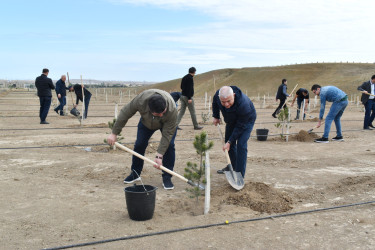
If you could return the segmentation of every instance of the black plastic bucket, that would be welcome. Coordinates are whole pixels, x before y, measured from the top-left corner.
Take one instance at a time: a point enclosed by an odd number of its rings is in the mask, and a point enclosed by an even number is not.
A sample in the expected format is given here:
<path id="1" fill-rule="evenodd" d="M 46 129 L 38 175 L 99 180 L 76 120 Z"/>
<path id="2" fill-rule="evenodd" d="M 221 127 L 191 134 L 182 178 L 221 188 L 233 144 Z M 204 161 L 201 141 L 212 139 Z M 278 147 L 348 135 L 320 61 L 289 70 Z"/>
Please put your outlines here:
<path id="1" fill-rule="evenodd" d="M 80 113 L 76 108 L 72 108 L 74 109 L 71 109 L 70 113 L 75 116 L 76 116 L 76 117 L 80 115 Z"/>
<path id="2" fill-rule="evenodd" d="M 148 220 L 152 218 L 154 213 L 156 193 L 157 187 L 149 185 L 135 185 L 133 186 L 129 186 L 124 189 L 125 193 L 125 198 L 128 212 L 129 216 L 132 220 L 141 221 Z"/>
<path id="3" fill-rule="evenodd" d="M 257 140 L 260 141 L 266 141 L 267 139 L 269 130 L 267 129 L 256 129 Z"/>

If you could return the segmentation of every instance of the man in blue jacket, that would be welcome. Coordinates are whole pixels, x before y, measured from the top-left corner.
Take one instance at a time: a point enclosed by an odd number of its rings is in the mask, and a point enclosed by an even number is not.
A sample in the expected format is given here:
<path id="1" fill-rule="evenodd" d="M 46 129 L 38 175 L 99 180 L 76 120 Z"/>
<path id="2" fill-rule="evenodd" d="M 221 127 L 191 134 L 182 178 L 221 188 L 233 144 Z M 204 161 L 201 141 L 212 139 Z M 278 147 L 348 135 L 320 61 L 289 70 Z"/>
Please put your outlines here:
<path id="1" fill-rule="evenodd" d="M 224 86 L 215 93 L 212 104 L 213 114 L 213 124 L 216 125 L 221 123 L 220 118 L 220 110 L 224 118 L 226 124 L 225 133 L 225 143 L 223 150 L 228 149 L 229 154 L 234 171 L 241 173 L 244 178 L 247 160 L 247 144 L 256 119 L 256 111 L 254 106 L 250 99 L 245 95 L 242 92 L 237 86 Z M 224 168 L 224 169 L 216 171 L 221 174 L 229 169 Z"/>
<path id="2" fill-rule="evenodd" d="M 330 110 L 326 117 L 325 121 L 325 125 L 323 137 L 315 140 L 315 142 L 320 143 L 328 143 L 328 137 L 330 130 L 332 122 L 334 121 L 336 126 L 336 137 L 332 138 L 332 141 L 343 141 L 340 119 L 344 111 L 348 104 L 347 94 L 338 88 L 334 86 L 328 86 L 322 87 L 318 84 L 314 84 L 311 89 L 314 94 L 320 96 L 320 100 L 321 104 L 320 109 L 319 119 L 318 123 L 316 127 L 319 128 L 324 115 L 326 102 L 327 101 L 332 103 Z"/>
<path id="3" fill-rule="evenodd" d="M 59 113 L 60 110 L 60 116 L 64 116 L 63 109 L 66 104 L 66 90 L 70 89 L 65 86 L 66 76 L 64 75 L 62 75 L 60 79 L 56 83 L 56 88 L 55 90 L 60 104 L 54 110 L 58 115 Z"/>
<path id="4" fill-rule="evenodd" d="M 55 87 L 51 79 L 47 77 L 50 71 L 46 68 L 44 68 L 42 72 L 41 76 L 37 77 L 35 81 L 35 85 L 37 89 L 37 93 L 40 101 L 40 109 L 39 114 L 40 120 L 40 124 L 49 124 L 46 120 L 46 118 L 48 114 L 51 103 L 52 97 L 51 89 L 55 89 Z"/>

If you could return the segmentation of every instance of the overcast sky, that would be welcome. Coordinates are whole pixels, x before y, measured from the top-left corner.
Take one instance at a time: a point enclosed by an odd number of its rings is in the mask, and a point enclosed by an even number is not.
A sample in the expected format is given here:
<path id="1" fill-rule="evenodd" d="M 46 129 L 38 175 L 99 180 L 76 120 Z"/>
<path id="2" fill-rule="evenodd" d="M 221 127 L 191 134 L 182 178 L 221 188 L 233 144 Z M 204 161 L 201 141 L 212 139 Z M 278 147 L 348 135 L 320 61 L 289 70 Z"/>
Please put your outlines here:
<path id="1" fill-rule="evenodd" d="M 50 77 L 55 80 L 68 71 L 71 78 L 86 78 L 106 80 L 163 81 L 179 78 L 186 74 L 189 67 L 196 66 L 198 74 L 216 69 L 282 65 L 299 63 L 351 61 L 360 62 L 375 62 L 374 54 L 375 38 L 374 32 L 375 22 L 375 0 L 270 0 L 264 1 L 247 0 L 60 0 L 5 0 L 1 2 L 0 63 L 0 79 L 35 79 L 44 67 L 50 68 Z"/>

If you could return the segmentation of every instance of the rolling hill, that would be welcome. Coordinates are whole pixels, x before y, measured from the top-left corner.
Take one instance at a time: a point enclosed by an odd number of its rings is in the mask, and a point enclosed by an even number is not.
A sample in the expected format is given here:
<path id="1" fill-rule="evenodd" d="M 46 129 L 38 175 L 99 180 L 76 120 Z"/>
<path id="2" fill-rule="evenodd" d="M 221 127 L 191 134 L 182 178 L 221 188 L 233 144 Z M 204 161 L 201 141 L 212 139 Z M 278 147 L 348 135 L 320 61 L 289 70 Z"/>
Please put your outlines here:
<path id="1" fill-rule="evenodd" d="M 288 79 L 288 91 L 291 91 L 298 82 L 298 88 L 303 87 L 309 90 L 313 84 L 319 84 L 322 86 L 333 85 L 339 87 L 348 94 L 358 94 L 357 87 L 365 81 L 369 80 L 375 73 L 375 63 L 313 63 L 309 64 L 301 64 L 271 67 L 259 67 L 235 69 L 221 69 L 198 74 L 194 77 L 195 87 L 195 96 L 203 96 L 206 91 L 210 96 L 223 85 L 235 85 L 239 87 L 250 96 L 254 96 L 267 94 L 274 95 L 283 78 Z M 165 90 L 169 92 L 180 91 L 180 86 L 181 78 L 172 80 L 143 87 L 143 89 L 156 88 Z M 215 78 L 215 88 L 214 85 L 214 76 Z"/>

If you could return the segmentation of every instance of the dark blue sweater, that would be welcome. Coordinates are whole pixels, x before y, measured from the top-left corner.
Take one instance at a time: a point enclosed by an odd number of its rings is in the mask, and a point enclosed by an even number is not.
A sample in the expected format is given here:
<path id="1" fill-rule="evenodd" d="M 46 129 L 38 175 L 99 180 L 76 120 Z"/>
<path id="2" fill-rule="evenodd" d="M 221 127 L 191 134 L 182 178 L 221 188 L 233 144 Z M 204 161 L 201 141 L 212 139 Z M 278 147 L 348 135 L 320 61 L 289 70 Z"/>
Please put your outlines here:
<path id="1" fill-rule="evenodd" d="M 66 90 L 70 88 L 68 88 L 66 87 L 65 82 L 64 83 L 61 79 L 57 81 L 56 84 L 56 89 L 55 89 L 57 96 L 59 93 L 62 97 L 65 96 L 66 96 Z"/>
<path id="2" fill-rule="evenodd" d="M 233 125 L 234 123 L 235 128 L 229 138 L 230 142 L 236 141 L 242 133 L 244 129 L 248 128 L 249 124 L 255 122 L 256 118 L 256 111 L 254 106 L 250 99 L 245 95 L 242 92 L 238 87 L 234 86 L 230 86 L 233 90 L 235 97 L 234 103 L 228 110 L 221 104 L 219 96 L 219 89 L 215 94 L 213 100 L 212 106 L 213 110 L 213 117 L 219 119 L 220 119 L 220 110 L 222 114 L 225 122 L 225 123 Z"/>

